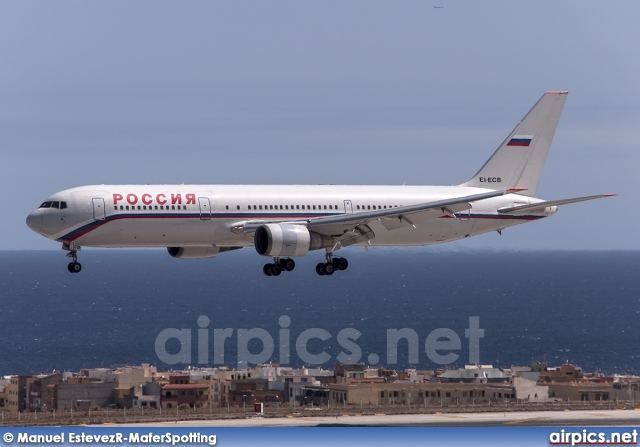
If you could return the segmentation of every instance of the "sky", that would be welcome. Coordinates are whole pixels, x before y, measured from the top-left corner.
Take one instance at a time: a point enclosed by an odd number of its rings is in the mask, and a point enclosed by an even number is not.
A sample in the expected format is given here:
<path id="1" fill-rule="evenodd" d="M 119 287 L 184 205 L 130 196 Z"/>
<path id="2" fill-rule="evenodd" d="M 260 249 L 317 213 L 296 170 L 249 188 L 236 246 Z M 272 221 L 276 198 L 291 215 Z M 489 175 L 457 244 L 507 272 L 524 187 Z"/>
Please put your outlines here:
<path id="1" fill-rule="evenodd" d="M 562 207 L 556 216 L 534 223 L 449 244 L 452 249 L 640 249 L 640 240 L 635 232 L 640 212 L 627 201 L 637 193 L 637 168 L 640 164 L 636 131 L 640 118 L 640 26 L 640 3 L 634 0 L 612 2 L 543 0 L 532 2 L 494 1 L 366 1 L 200 1 L 178 2 L 156 1 L 6 1 L 0 3 L 0 186 L 4 196 L 0 232 L 0 249 L 59 249 L 59 244 L 30 231 L 24 217 L 55 191 L 90 184 L 369 184 L 448 185 L 462 183 L 471 177 L 546 90 L 566 90 L 570 92 L 537 193 L 538 198 L 555 199 L 604 193 L 620 193 L 617 197 Z"/>

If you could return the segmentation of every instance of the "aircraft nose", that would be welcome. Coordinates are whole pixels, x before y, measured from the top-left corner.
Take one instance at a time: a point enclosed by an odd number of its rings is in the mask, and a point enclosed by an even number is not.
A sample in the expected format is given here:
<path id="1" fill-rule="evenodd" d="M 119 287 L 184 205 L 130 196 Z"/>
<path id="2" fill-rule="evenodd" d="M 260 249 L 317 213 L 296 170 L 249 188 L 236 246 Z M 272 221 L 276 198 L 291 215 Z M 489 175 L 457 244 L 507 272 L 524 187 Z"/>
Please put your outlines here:
<path id="1" fill-rule="evenodd" d="M 43 221 L 42 214 L 39 210 L 35 210 L 28 215 L 26 219 L 26 223 L 28 227 L 32 229 L 33 231 L 40 232 L 42 228 Z"/>

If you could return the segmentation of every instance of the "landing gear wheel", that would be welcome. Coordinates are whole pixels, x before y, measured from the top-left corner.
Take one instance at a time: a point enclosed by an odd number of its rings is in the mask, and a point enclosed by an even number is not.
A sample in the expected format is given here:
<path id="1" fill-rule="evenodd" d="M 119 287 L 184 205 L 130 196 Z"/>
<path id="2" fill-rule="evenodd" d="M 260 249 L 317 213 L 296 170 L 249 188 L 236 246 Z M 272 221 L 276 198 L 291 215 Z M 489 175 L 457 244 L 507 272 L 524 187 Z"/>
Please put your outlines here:
<path id="1" fill-rule="evenodd" d="M 333 265 L 336 270 L 346 270 L 348 267 L 348 262 L 346 258 L 334 258 L 332 261 Z"/>
<path id="2" fill-rule="evenodd" d="M 267 276 L 271 276 L 273 275 L 272 268 L 272 264 L 265 264 L 263 268 L 263 273 Z"/>
<path id="3" fill-rule="evenodd" d="M 71 273 L 79 273 L 82 269 L 81 264 L 77 260 L 77 249 L 72 249 L 68 243 L 63 243 L 63 249 L 70 251 L 65 255 L 73 260 L 68 265 L 68 271 Z"/>
<path id="4" fill-rule="evenodd" d="M 279 263 L 275 263 L 271 265 L 271 274 L 274 276 L 279 276 L 282 272 L 282 268 Z"/>
<path id="5" fill-rule="evenodd" d="M 325 271 L 325 263 L 318 263 L 316 266 L 316 273 L 321 276 L 323 276 L 326 274 Z"/>
<path id="6" fill-rule="evenodd" d="M 285 259 L 281 259 L 280 262 L 280 266 L 286 271 L 290 271 L 294 270 L 295 266 L 295 261 L 292 259 L 289 258 Z"/>
<path id="7" fill-rule="evenodd" d="M 332 263 L 330 262 L 326 262 L 328 263 L 324 264 L 324 269 L 325 275 L 329 276 L 333 274 L 335 270 L 335 269 Z"/>

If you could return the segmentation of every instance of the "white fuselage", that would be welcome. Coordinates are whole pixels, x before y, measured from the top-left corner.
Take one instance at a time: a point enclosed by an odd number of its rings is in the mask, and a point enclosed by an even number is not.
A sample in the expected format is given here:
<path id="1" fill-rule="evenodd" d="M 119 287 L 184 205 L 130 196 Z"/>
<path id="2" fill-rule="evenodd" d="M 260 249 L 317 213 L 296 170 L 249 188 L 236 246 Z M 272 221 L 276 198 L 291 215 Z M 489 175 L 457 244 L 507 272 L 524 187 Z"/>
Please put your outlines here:
<path id="1" fill-rule="evenodd" d="M 47 237 L 61 242 L 93 247 L 190 247 L 201 246 L 236 247 L 253 246 L 252 234 L 232 231 L 235 224 L 244 221 L 273 221 L 294 220 L 340 214 L 365 212 L 466 196 L 491 191 L 487 189 L 459 186 L 393 186 L 303 185 L 173 185 L 146 186 L 137 185 L 97 185 L 69 189 L 52 195 L 45 203 L 51 202 L 51 206 L 38 208 L 28 216 L 27 223 L 32 229 Z M 369 224 L 376 236 L 368 244 L 380 246 L 417 246 L 445 242 L 501 229 L 552 214 L 556 207 L 548 208 L 544 211 L 523 215 L 498 214 L 497 209 L 541 202 L 541 200 L 516 194 L 507 194 L 502 196 L 474 202 L 469 210 L 435 219 L 413 222 L 414 225 L 389 231 L 379 221 Z"/>

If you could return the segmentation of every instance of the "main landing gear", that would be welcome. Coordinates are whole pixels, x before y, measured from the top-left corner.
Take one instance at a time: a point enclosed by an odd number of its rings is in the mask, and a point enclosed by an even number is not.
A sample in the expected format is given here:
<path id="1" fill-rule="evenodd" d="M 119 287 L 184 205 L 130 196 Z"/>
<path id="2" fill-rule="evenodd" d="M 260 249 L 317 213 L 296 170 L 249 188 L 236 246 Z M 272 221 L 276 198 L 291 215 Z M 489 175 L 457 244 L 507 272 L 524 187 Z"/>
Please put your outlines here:
<path id="1" fill-rule="evenodd" d="M 71 261 L 68 265 L 68 271 L 71 273 L 78 273 L 82 270 L 82 266 L 81 265 L 77 260 L 77 253 L 75 250 L 71 250 L 66 256 L 72 258 L 72 263 Z"/>
<path id="2" fill-rule="evenodd" d="M 333 258 L 331 253 L 327 253 L 327 263 L 318 263 L 316 266 L 316 273 L 321 276 L 328 276 L 332 275 L 335 271 L 340 270 L 346 270 L 348 267 L 348 262 L 346 258 L 339 257 Z"/>
<path id="3" fill-rule="evenodd" d="M 284 271 L 290 271 L 294 270 L 295 266 L 295 261 L 290 258 L 278 259 L 280 258 L 274 258 L 274 263 L 269 263 L 264 265 L 263 269 L 263 273 L 267 276 L 278 276 Z"/>
<path id="4" fill-rule="evenodd" d="M 317 264 L 316 269 L 316 273 L 321 276 L 330 276 L 336 271 L 347 269 L 349 264 L 346 258 L 338 257 L 334 258 L 331 253 L 327 253 L 327 262 Z M 282 272 L 294 270 L 295 266 L 294 260 L 290 258 L 274 258 L 274 262 L 265 264 L 263 268 L 263 273 L 267 276 L 279 276 Z"/>

